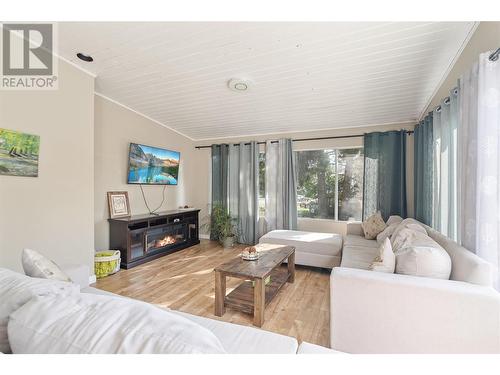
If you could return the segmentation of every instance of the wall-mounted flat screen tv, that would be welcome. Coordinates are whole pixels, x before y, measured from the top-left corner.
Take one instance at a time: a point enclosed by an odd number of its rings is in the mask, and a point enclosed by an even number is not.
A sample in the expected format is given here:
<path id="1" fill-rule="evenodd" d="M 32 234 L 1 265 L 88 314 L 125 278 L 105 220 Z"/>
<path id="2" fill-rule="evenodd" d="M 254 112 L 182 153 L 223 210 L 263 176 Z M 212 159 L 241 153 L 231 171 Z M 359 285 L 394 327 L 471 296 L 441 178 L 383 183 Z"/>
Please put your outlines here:
<path id="1" fill-rule="evenodd" d="M 180 152 L 154 147 L 134 143 L 130 143 L 129 157 L 128 180 L 128 184 L 149 184 L 172 185 L 177 185 L 178 183 L 180 156 Z"/>

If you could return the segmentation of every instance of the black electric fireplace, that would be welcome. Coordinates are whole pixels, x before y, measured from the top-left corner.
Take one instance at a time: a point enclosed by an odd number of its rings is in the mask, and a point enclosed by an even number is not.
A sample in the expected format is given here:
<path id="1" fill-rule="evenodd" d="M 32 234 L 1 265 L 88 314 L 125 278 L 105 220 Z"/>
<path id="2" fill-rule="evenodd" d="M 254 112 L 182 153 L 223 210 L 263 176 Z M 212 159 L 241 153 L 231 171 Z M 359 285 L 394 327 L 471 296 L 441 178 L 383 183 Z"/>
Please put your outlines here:
<path id="1" fill-rule="evenodd" d="M 174 210 L 161 213 L 157 215 L 138 215 L 122 218 L 109 219 L 110 225 L 110 249 L 116 249 L 121 251 L 121 267 L 127 269 L 146 262 L 199 243 L 198 214 L 200 210 Z"/>

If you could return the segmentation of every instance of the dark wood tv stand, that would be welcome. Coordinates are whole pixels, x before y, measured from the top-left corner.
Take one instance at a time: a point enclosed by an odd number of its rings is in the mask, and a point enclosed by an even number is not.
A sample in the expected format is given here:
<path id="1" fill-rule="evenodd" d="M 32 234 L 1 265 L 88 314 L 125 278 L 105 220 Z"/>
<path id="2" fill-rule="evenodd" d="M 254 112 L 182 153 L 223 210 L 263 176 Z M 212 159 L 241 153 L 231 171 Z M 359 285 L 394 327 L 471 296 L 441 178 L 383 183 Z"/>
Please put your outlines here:
<path id="1" fill-rule="evenodd" d="M 180 209 L 151 214 L 136 215 L 122 218 L 109 219 L 110 227 L 110 249 L 121 251 L 121 268 L 128 269 L 165 255 L 181 250 L 199 243 L 199 209 Z"/>

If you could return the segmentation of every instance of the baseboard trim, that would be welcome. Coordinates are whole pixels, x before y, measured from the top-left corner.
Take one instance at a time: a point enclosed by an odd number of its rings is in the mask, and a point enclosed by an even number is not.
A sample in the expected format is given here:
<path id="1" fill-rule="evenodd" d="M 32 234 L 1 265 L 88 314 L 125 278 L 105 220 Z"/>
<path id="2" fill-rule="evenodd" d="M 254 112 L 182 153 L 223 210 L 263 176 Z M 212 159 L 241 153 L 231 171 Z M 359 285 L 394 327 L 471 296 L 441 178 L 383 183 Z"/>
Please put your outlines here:
<path id="1" fill-rule="evenodd" d="M 90 275 L 89 278 L 89 284 L 93 284 L 96 283 L 96 275 Z"/>
<path id="2" fill-rule="evenodd" d="M 201 239 L 205 239 L 209 240 L 210 239 L 210 235 L 208 234 L 199 234 L 199 238 Z"/>

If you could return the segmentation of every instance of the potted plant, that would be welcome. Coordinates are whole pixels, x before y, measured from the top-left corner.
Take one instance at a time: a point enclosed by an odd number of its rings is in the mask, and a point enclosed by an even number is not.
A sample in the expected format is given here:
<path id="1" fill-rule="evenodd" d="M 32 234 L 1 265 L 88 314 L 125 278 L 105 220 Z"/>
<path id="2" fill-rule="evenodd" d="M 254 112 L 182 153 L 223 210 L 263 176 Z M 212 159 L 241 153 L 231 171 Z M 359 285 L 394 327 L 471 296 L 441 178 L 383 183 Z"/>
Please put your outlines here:
<path id="1" fill-rule="evenodd" d="M 235 239 L 237 235 L 237 226 L 236 219 L 232 218 L 228 211 L 220 204 L 217 204 L 212 207 L 212 213 L 209 218 L 209 222 L 206 224 L 211 232 L 212 237 L 220 242 L 224 248 L 230 248 L 234 245 Z"/>

